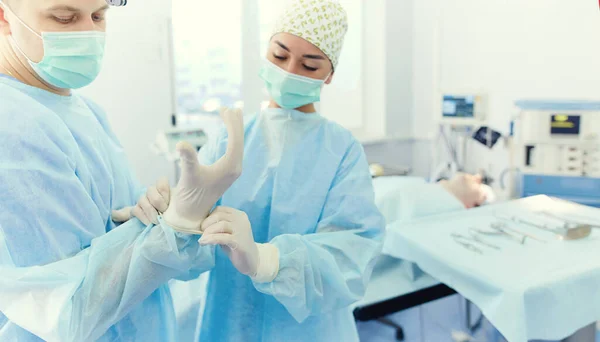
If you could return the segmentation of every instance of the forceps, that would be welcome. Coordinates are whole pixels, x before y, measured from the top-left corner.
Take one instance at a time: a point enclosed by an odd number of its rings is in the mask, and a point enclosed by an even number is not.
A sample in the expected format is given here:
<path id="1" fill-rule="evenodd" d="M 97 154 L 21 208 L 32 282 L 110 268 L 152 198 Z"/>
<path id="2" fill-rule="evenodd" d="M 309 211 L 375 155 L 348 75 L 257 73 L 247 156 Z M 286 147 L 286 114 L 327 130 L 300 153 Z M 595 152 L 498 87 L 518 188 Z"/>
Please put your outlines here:
<path id="1" fill-rule="evenodd" d="M 468 240 L 478 243 L 485 246 L 496 250 L 500 250 L 501 248 L 497 246 L 487 242 L 480 237 L 473 228 L 469 228 L 470 236 L 466 236 L 456 233 L 452 233 L 451 235 L 452 237 L 461 239 Z"/>
<path id="2" fill-rule="evenodd" d="M 589 226 L 596 229 L 600 228 L 600 225 L 588 222 L 593 219 L 582 218 L 584 217 L 574 216 L 575 220 L 566 218 L 556 214 L 545 211 L 540 211 L 536 213 L 549 217 L 556 219 L 564 222 L 564 229 L 571 229 L 580 226 L 588 225 Z M 583 221 L 587 221 L 588 223 L 584 223 Z"/>
<path id="3" fill-rule="evenodd" d="M 498 223 L 495 225 L 500 226 L 504 229 L 511 231 L 520 235 L 524 237 L 525 238 L 526 237 L 530 238 L 539 242 L 545 243 L 548 242 L 535 236 L 531 234 L 525 233 L 521 231 L 517 230 L 513 228 L 509 228 L 505 223 Z M 496 218 L 508 221 L 518 223 L 527 224 L 529 225 L 530 223 L 515 217 L 510 217 L 497 214 L 495 214 Z M 544 227 L 546 228 L 537 227 L 539 228 L 550 231 L 551 231 L 555 233 L 551 228 Z M 525 239 L 523 239 L 523 244 L 525 241 Z"/>
<path id="4" fill-rule="evenodd" d="M 482 255 L 483 253 L 481 250 L 472 244 L 462 241 L 456 237 L 454 236 L 452 236 L 454 241 L 458 244 L 462 246 L 466 249 L 468 250 Z"/>
<path id="5" fill-rule="evenodd" d="M 551 228 L 546 224 L 539 224 L 523 219 L 514 216 L 510 219 L 514 222 L 527 225 L 533 227 L 552 233 L 558 238 L 562 240 L 577 240 L 587 238 L 591 233 L 591 226 L 587 225 L 576 225 L 572 228 L 566 221 L 564 224 L 564 228 L 559 227 L 555 229 Z M 541 240 L 536 238 L 537 240 Z"/>
<path id="6" fill-rule="evenodd" d="M 514 241 L 522 245 L 525 243 L 527 236 L 521 235 L 520 237 L 508 232 L 506 228 L 508 228 L 502 223 L 493 223 L 489 225 L 494 231 L 488 231 L 480 229 L 472 229 L 480 234 L 484 235 L 493 236 L 503 236 L 509 238 Z"/>

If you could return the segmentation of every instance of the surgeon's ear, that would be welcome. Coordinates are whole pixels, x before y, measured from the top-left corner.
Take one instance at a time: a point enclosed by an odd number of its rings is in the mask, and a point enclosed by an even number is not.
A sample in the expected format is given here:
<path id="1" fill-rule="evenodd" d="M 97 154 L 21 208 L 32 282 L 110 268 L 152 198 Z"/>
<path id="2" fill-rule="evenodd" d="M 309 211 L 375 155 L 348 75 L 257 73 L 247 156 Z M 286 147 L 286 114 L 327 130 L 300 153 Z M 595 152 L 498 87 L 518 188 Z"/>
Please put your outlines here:
<path id="1" fill-rule="evenodd" d="M 10 35 L 10 26 L 8 22 L 5 17 L 5 15 L 6 11 L 5 11 L 3 6 L 1 4 L 0 6 L 0 34 L 3 35 Z"/>
<path id="2" fill-rule="evenodd" d="M 334 72 L 332 72 L 327 79 L 326 78 L 325 84 L 328 85 L 332 82 L 332 79 L 334 75 Z"/>

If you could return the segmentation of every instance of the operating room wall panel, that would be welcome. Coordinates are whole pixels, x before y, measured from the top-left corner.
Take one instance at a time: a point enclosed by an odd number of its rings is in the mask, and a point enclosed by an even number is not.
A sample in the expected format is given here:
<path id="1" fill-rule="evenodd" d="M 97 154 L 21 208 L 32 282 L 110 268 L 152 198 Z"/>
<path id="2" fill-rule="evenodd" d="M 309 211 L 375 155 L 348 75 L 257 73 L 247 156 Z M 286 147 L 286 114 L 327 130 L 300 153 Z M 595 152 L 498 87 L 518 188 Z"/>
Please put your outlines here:
<path id="1" fill-rule="evenodd" d="M 385 72 L 386 79 L 385 90 L 387 94 L 386 99 L 386 136 L 412 138 L 413 106 L 414 93 L 413 88 L 413 62 L 412 48 L 414 41 L 413 22 L 414 18 L 413 14 L 414 0 L 386 0 L 386 9 L 385 28 L 386 32 L 385 47 L 386 51 Z"/>
<path id="2" fill-rule="evenodd" d="M 170 1 L 148 0 L 144 1 L 131 1 L 126 7 L 113 9 L 109 13 L 110 23 L 107 30 L 107 48 L 102 72 L 97 80 L 89 87 L 80 92 L 98 103 L 106 112 L 113 129 L 120 140 L 139 179 L 145 185 L 150 185 L 160 177 L 170 176 L 173 167 L 164 159 L 151 152 L 149 146 L 158 131 L 169 127 L 172 111 L 171 92 L 170 87 L 168 37 L 169 32 L 168 21 Z"/>
<path id="3" fill-rule="evenodd" d="M 426 177 L 429 167 L 426 154 L 425 159 L 421 158 L 415 159 L 414 155 L 415 151 L 421 152 L 429 147 L 429 143 L 412 139 L 395 139 L 372 143 L 365 144 L 364 147 L 369 163 L 378 163 L 388 167 L 407 167 L 411 169 L 411 176 Z"/>

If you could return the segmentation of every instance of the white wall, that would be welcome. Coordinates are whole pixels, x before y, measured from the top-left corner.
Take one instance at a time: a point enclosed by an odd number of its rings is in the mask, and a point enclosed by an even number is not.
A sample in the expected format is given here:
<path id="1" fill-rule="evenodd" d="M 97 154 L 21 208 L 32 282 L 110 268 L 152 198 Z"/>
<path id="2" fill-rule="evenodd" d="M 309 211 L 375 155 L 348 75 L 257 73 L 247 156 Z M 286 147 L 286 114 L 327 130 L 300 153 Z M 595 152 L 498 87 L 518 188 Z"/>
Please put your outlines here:
<path id="1" fill-rule="evenodd" d="M 506 133 L 511 115 L 515 113 L 513 104 L 516 99 L 535 98 L 600 99 L 600 17 L 597 1 L 579 0 L 414 0 L 414 21 L 413 68 L 414 110 L 413 133 L 415 137 L 433 137 L 437 129 L 434 123 L 437 117 L 436 106 L 439 92 L 468 89 L 480 90 L 489 95 L 488 124 Z M 498 155 L 486 153 L 474 158 L 484 167 L 497 161 Z M 483 152 L 482 148 L 474 147 L 474 153 Z"/>
<path id="2" fill-rule="evenodd" d="M 384 138 L 393 138 L 408 139 L 412 138 L 413 96 L 412 78 L 413 58 L 412 52 L 413 44 L 413 0 L 372 0 L 363 2 L 363 30 L 362 93 L 363 123 L 362 131 L 353 132 L 362 141 L 368 143 L 374 142 L 378 144 Z M 346 99 L 343 95 L 338 101 L 354 104 Z"/>
<path id="3" fill-rule="evenodd" d="M 555 98 L 600 98 L 600 19 L 597 2 L 588 0 L 421 0 L 415 2 L 414 13 L 415 43 L 414 48 L 415 106 L 417 110 L 414 131 L 415 136 L 434 133 L 430 122 L 434 117 L 433 106 L 436 90 L 453 89 L 480 89 L 490 94 L 490 124 L 505 126 L 515 99 L 536 97 Z M 439 50 L 436 46 L 436 28 L 439 24 Z"/>
<path id="4" fill-rule="evenodd" d="M 334 76 L 330 85 L 324 87 L 322 93 L 322 101 L 320 104 L 320 112 L 329 119 L 342 124 L 346 127 L 353 130 L 357 130 L 365 126 L 365 118 L 360 108 L 364 108 L 363 103 L 364 86 L 362 67 L 365 56 L 363 50 L 364 45 L 363 34 L 363 16 L 365 4 L 355 0 L 339 0 L 346 11 L 348 16 L 349 26 L 341 56 Z"/>
<path id="5" fill-rule="evenodd" d="M 115 132 L 125 149 L 130 161 L 143 185 L 151 185 L 160 177 L 169 176 L 173 170 L 164 159 L 153 154 L 148 147 L 158 131 L 169 127 L 172 110 L 169 71 L 168 38 L 168 18 L 170 5 L 158 0 L 146 0 L 144 1 L 130 1 L 125 8 L 113 8 L 109 11 L 108 22 L 108 41 L 103 70 L 98 80 L 80 92 L 95 101 L 104 108 Z"/>
<path id="6" fill-rule="evenodd" d="M 413 107 L 414 92 L 413 87 L 413 70 L 414 62 L 412 53 L 414 42 L 413 22 L 414 18 L 413 13 L 414 9 L 413 0 L 387 0 L 385 24 L 385 44 L 386 60 L 384 73 L 385 77 L 385 85 L 387 110 L 386 135 L 393 137 L 408 138 L 412 137 Z"/>

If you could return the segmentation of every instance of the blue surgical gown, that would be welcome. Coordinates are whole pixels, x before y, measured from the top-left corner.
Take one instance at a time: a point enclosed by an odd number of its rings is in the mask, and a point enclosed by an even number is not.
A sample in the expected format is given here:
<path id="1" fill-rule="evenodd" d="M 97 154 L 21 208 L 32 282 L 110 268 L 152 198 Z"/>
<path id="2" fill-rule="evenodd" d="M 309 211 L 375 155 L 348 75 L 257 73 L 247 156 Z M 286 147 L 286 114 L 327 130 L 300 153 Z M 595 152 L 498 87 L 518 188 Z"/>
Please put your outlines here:
<path id="1" fill-rule="evenodd" d="M 171 278 L 190 279 L 214 266 L 214 248 L 200 247 L 195 237 L 180 235 L 164 224 L 146 227 L 136 219 L 117 227 L 110 219 L 111 210 L 133 205 L 143 190 L 136 182 L 129 168 L 122 148 L 113 134 L 102 111 L 92 103 L 76 95 L 63 97 L 25 85 L 7 76 L 0 76 L 0 213 L 0 341 L 178 341 L 171 295 L 167 283 Z"/>
<path id="2" fill-rule="evenodd" d="M 221 249 L 217 247 L 215 267 L 211 272 L 208 289 L 206 306 L 199 341 L 359 341 L 350 305 L 362 298 L 375 262 L 382 245 L 385 223 L 374 203 L 373 186 L 363 148 L 349 132 L 319 115 L 279 109 L 268 109 L 246 122 L 244 167 L 242 175 L 224 195 L 218 204 L 242 210 L 248 215 L 256 242 L 274 244 L 280 251 L 280 270 L 274 282 L 259 284 L 237 272 Z M 226 149 L 227 139 L 223 135 L 201 151 L 200 160 L 209 165 L 223 155 Z"/>

